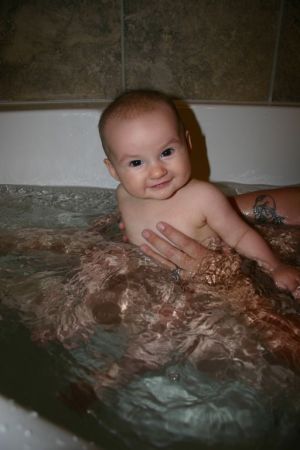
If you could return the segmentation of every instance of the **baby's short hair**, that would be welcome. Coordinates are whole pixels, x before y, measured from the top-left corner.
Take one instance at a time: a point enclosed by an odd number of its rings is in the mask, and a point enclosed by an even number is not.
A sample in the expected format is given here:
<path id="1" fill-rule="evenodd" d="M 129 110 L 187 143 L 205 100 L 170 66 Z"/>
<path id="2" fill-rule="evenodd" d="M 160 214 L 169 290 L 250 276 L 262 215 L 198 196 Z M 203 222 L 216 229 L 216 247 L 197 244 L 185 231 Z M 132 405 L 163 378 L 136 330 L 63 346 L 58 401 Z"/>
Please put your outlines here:
<path id="1" fill-rule="evenodd" d="M 130 90 L 124 92 L 118 96 L 106 107 L 101 115 L 98 126 L 100 136 L 103 148 L 106 154 L 109 155 L 109 150 L 105 136 L 105 126 L 109 119 L 114 118 L 128 118 L 128 119 L 136 117 L 138 114 L 151 111 L 158 105 L 161 104 L 167 105 L 173 112 L 178 122 L 178 126 L 182 128 L 182 122 L 174 102 L 171 97 L 166 94 L 155 90 L 140 89 L 138 90 Z"/>

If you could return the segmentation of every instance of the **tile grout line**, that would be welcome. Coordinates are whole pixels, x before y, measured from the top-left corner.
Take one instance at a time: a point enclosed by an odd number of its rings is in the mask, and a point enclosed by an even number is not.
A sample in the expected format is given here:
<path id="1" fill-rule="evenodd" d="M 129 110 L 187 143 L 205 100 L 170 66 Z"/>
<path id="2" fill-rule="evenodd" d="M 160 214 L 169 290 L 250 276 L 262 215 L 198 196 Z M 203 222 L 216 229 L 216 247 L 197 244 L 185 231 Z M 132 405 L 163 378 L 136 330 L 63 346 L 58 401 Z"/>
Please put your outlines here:
<path id="1" fill-rule="evenodd" d="M 98 105 L 107 103 L 112 101 L 113 97 L 102 98 L 84 98 L 68 99 L 44 100 L 4 101 L 0 100 L 0 108 L 15 107 L 46 106 L 71 107 L 78 106 L 79 108 L 91 105 L 95 105 L 97 107 Z M 193 104 L 213 107 L 218 106 L 243 106 L 247 107 L 256 106 L 270 106 L 269 101 L 241 101 L 219 100 L 188 98 L 186 98 L 182 101 L 188 105 Z M 272 102 L 271 106 L 286 107 L 300 107 L 300 102 L 286 102 L 280 101 L 278 102 Z"/>
<path id="2" fill-rule="evenodd" d="M 125 72 L 125 38 L 124 27 L 125 29 L 124 22 L 124 0 L 120 0 L 120 4 L 121 28 L 121 87 L 123 91 L 124 91 L 126 87 Z"/>
<path id="3" fill-rule="evenodd" d="M 269 90 L 268 101 L 271 105 L 273 98 L 273 93 L 275 81 L 277 65 L 278 61 L 279 46 L 281 34 L 282 24 L 284 9 L 284 0 L 281 0 L 279 14 L 277 24 L 277 29 L 276 38 L 273 56 L 273 61 L 271 73 L 270 85 Z"/>

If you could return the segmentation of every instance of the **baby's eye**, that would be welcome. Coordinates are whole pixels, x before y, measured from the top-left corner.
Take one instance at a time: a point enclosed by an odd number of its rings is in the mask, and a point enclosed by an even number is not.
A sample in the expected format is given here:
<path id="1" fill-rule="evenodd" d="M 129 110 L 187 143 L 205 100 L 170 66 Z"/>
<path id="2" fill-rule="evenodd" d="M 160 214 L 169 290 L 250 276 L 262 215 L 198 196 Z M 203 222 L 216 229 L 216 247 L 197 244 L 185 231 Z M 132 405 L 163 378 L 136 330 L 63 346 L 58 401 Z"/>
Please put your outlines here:
<path id="1" fill-rule="evenodd" d="M 134 161 L 130 161 L 129 166 L 133 167 L 137 167 L 141 165 L 142 165 L 142 160 L 132 160 Z"/>
<path id="2" fill-rule="evenodd" d="M 167 157 L 174 153 L 175 150 L 172 148 L 168 148 L 164 150 L 161 154 L 162 157 Z"/>

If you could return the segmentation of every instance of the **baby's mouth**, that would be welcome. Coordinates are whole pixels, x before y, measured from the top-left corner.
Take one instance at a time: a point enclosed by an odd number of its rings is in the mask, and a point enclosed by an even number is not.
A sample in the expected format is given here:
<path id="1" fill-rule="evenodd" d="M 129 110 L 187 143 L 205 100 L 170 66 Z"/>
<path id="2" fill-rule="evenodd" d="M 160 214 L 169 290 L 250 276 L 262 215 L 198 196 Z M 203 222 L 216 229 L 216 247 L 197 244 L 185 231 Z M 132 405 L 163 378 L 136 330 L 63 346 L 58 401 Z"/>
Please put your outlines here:
<path id="1" fill-rule="evenodd" d="M 171 180 L 166 180 L 168 181 L 161 182 L 151 186 L 150 188 L 156 190 L 162 189 L 163 188 L 170 184 Z"/>

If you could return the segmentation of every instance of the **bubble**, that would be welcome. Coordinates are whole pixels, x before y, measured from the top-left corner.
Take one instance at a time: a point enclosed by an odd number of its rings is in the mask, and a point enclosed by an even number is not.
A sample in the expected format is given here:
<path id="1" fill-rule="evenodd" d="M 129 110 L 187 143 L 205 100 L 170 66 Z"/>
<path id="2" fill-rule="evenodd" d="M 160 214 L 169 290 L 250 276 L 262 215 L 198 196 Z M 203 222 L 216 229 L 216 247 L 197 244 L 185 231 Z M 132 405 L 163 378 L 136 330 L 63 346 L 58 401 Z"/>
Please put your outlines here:
<path id="1" fill-rule="evenodd" d="M 31 437 L 32 433 L 33 432 L 29 429 L 26 429 L 24 432 L 25 437 Z"/>
<path id="2" fill-rule="evenodd" d="M 5 433 L 7 430 L 7 426 L 4 424 L 0 424 L 0 433 Z"/>
<path id="3" fill-rule="evenodd" d="M 172 382 L 174 382 L 174 383 L 179 381 L 180 379 L 180 374 L 176 372 L 170 372 L 168 375 L 169 380 Z"/>

